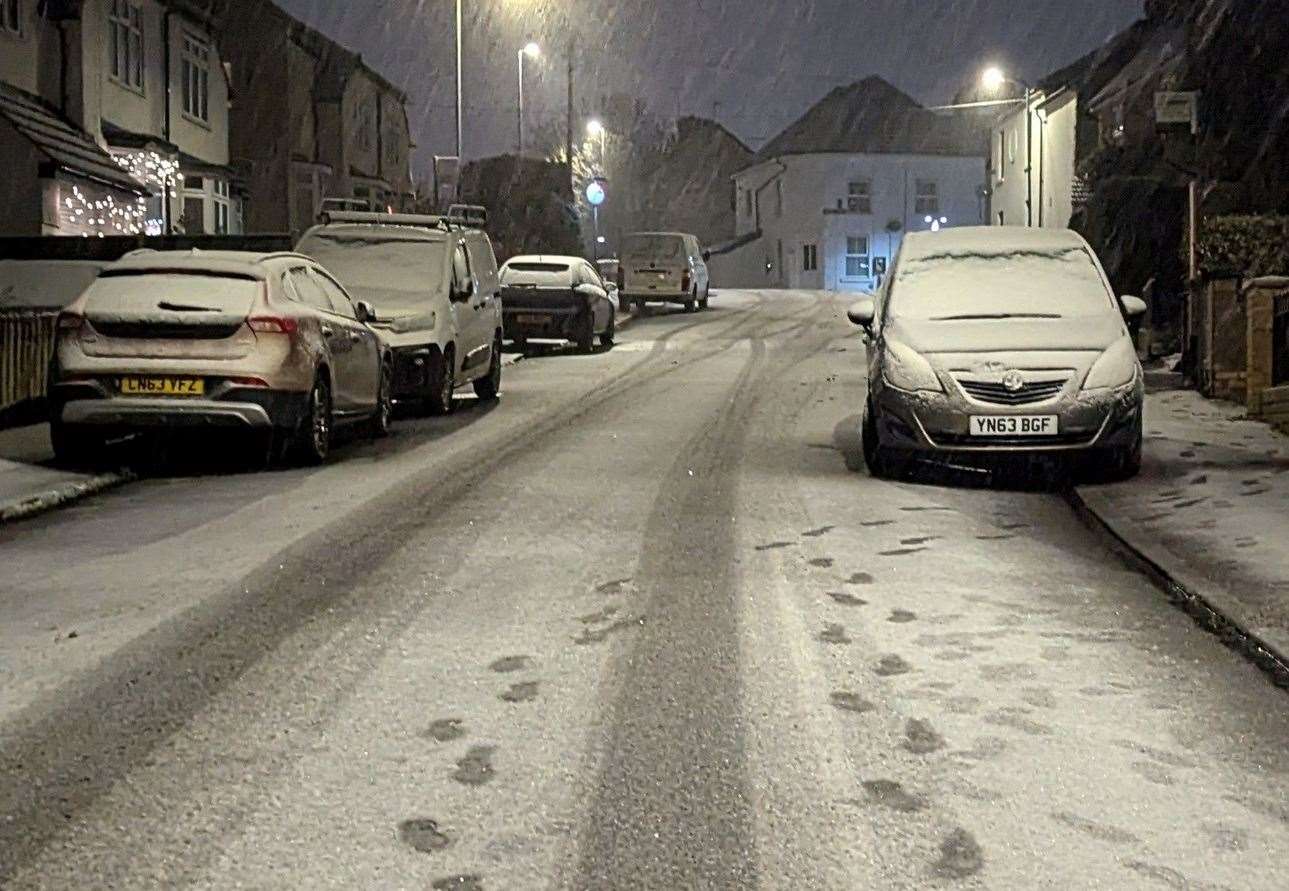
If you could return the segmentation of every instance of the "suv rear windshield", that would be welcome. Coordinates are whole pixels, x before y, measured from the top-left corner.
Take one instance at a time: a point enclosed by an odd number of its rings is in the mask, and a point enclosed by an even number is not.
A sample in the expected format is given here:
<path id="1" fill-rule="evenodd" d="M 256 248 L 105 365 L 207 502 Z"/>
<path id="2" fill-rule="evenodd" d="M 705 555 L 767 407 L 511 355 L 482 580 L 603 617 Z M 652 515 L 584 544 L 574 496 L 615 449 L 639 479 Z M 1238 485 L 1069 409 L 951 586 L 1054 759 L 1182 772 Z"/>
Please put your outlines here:
<path id="1" fill-rule="evenodd" d="M 381 315 L 389 311 L 423 309 L 431 294 L 445 288 L 446 242 L 368 234 L 353 231 L 331 232 L 323 230 L 305 236 L 297 246 L 297 251 L 315 259 L 343 285 L 355 299 L 370 301 Z"/>
<path id="2" fill-rule="evenodd" d="M 1090 255 L 1080 247 L 1059 249 L 931 254 L 900 260 L 890 294 L 888 309 L 889 317 L 924 320 L 943 320 L 1016 316 L 1065 317 L 1091 316 L 1113 311 L 1113 302 Z"/>
<path id="3" fill-rule="evenodd" d="M 506 285 L 570 286 L 574 276 L 570 264 L 529 262 L 506 264 L 501 271 L 501 282 Z"/>
<path id="4" fill-rule="evenodd" d="M 684 241 L 680 236 L 661 235 L 632 235 L 627 238 L 623 251 L 623 257 L 635 260 L 674 260 L 684 256 Z"/>

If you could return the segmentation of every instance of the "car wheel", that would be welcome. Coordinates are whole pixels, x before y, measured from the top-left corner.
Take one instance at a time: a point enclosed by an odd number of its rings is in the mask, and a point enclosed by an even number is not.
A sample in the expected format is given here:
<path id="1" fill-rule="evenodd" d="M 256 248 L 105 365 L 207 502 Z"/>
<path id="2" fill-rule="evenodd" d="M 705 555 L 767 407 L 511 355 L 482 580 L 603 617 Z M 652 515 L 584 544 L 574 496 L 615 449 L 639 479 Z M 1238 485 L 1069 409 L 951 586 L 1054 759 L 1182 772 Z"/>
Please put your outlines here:
<path id="1" fill-rule="evenodd" d="M 102 459 L 105 442 L 101 436 L 83 427 L 65 424 L 60 421 L 53 421 L 50 425 L 50 435 L 52 448 L 57 464 L 67 467 L 79 468 L 90 467 Z"/>
<path id="2" fill-rule="evenodd" d="M 687 313 L 692 313 L 696 311 L 697 303 L 697 291 L 695 290 L 689 299 L 684 302 L 684 311 Z"/>
<path id="3" fill-rule="evenodd" d="M 902 462 L 898 461 L 895 452 L 882 442 L 880 432 L 877 413 L 870 403 L 865 408 L 861 433 L 863 455 L 871 476 L 877 478 L 886 479 L 898 476 L 902 469 Z"/>
<path id="4" fill-rule="evenodd" d="M 430 415 L 445 415 L 450 414 L 454 406 L 455 378 L 455 352 L 453 347 L 449 345 L 437 364 L 431 371 L 428 390 L 425 400 L 426 409 Z"/>
<path id="5" fill-rule="evenodd" d="M 635 310 L 637 314 L 642 316 L 647 314 L 647 303 L 643 300 L 635 300 Z"/>
<path id="6" fill-rule="evenodd" d="M 588 310 L 579 328 L 576 341 L 579 352 L 586 354 L 594 351 L 595 336 L 594 333 L 594 313 Z"/>
<path id="7" fill-rule="evenodd" d="M 382 363 L 381 377 L 377 408 L 369 424 L 369 433 L 374 438 L 382 438 L 389 435 L 392 424 L 393 410 L 392 383 L 392 369 L 388 363 Z"/>
<path id="8" fill-rule="evenodd" d="M 708 309 L 709 305 L 709 298 L 710 296 L 709 291 L 705 291 L 703 297 L 698 302 L 699 309 L 704 311 Z"/>
<path id="9" fill-rule="evenodd" d="M 330 452 L 333 429 L 332 398 L 329 385 L 324 375 L 318 375 L 308 397 L 306 413 L 298 432 L 296 452 L 301 463 L 306 465 L 315 466 L 325 462 Z"/>
<path id="10" fill-rule="evenodd" d="M 502 374 L 501 348 L 502 344 L 501 338 L 497 337 L 494 341 L 492 349 L 489 371 L 485 377 L 479 379 L 474 382 L 474 390 L 479 400 L 490 401 L 497 399 L 500 391 Z"/>
<path id="11" fill-rule="evenodd" d="M 608 324 L 605 330 L 600 336 L 600 343 L 605 348 L 611 348 L 614 344 L 615 340 L 616 318 L 616 312 L 611 310 Z"/>

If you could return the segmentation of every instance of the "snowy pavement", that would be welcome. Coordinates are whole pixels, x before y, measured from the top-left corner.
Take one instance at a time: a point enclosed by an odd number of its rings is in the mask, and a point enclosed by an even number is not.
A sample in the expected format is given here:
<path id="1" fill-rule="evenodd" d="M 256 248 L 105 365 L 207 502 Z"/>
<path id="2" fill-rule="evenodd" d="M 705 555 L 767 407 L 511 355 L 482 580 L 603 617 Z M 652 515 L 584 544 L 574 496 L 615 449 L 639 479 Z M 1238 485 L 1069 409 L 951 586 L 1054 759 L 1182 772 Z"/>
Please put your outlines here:
<path id="1" fill-rule="evenodd" d="M 1289 439 L 1261 423 L 1247 419 L 1243 406 L 1206 399 L 1193 391 L 1176 390 L 1148 395 L 1146 409 L 1146 438 L 1142 473 L 1131 482 L 1079 489 L 1087 506 L 1132 546 L 1243 629 L 1283 656 L 1289 654 L 1289 554 L 1284 533 L 1289 526 Z"/>
<path id="2" fill-rule="evenodd" d="M 118 473 L 81 473 L 59 469 L 52 466 L 53 457 L 47 423 L 0 431 L 0 523 L 21 519 L 113 487 L 125 481 L 129 477 Z"/>

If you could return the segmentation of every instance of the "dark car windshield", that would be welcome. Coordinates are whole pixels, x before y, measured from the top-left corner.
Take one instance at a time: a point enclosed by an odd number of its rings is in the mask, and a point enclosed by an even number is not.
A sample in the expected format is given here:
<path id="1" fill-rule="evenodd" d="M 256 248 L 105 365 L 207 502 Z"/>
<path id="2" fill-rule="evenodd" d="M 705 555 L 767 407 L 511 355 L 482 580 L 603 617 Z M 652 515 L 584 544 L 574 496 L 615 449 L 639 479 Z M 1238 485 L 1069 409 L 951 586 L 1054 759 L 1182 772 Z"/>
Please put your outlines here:
<path id="1" fill-rule="evenodd" d="M 672 260 L 680 258 L 683 253 L 683 240 L 678 236 L 641 234 L 628 237 L 623 250 L 623 257 L 634 260 Z"/>

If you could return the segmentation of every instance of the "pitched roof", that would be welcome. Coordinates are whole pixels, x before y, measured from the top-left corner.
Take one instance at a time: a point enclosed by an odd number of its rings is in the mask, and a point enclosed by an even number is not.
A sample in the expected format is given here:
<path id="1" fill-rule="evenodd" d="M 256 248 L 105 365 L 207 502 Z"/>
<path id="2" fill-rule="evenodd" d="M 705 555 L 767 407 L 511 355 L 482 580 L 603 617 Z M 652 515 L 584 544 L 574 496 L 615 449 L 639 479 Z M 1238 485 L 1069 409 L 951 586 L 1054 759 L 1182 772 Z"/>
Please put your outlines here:
<path id="1" fill-rule="evenodd" d="M 0 114 L 50 162 L 59 168 L 104 182 L 116 187 L 142 195 L 150 194 L 150 190 L 142 183 L 131 176 L 102 148 L 86 133 L 42 99 L 0 81 Z"/>
<path id="2" fill-rule="evenodd" d="M 758 152 L 755 161 L 760 162 L 784 155 L 826 153 L 864 154 L 921 154 L 971 156 L 984 154 L 982 141 L 971 125 L 959 117 L 941 115 L 923 108 L 913 99 L 880 77 L 871 76 L 859 82 L 835 89 Z"/>

